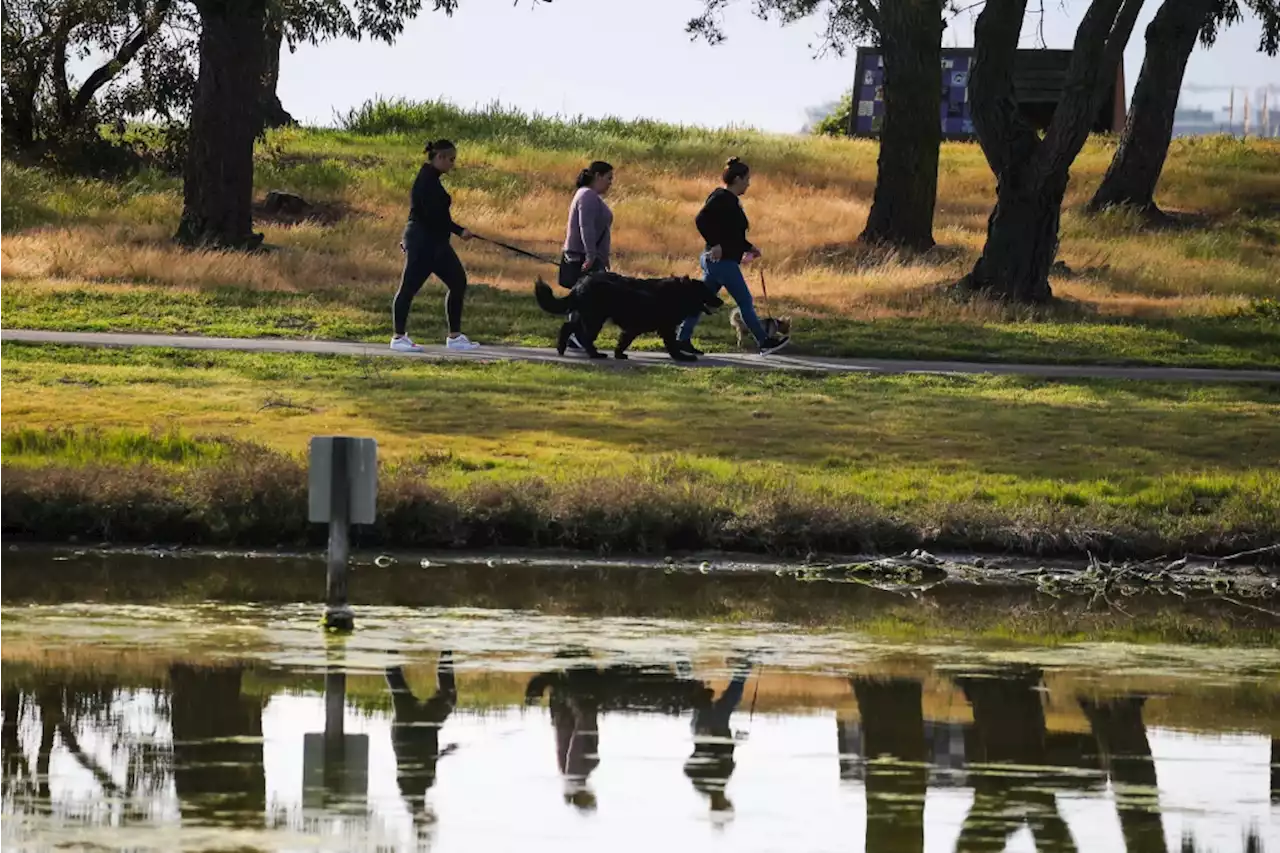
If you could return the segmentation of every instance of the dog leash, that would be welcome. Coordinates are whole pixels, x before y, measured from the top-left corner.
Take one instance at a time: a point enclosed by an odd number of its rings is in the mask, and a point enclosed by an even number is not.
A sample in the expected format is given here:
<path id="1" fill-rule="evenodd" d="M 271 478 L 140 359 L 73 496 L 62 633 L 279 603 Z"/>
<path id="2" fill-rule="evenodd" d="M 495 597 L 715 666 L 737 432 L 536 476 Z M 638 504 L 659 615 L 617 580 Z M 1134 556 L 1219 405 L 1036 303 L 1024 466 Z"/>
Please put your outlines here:
<path id="1" fill-rule="evenodd" d="M 534 253 L 495 239 L 481 236 L 473 232 L 472 236 L 476 239 L 498 246 L 519 255 L 523 256 L 558 267 L 561 262 Z"/>
<path id="2" fill-rule="evenodd" d="M 560 261 L 551 259 L 503 242 L 476 234 L 473 231 L 472 238 L 495 245 L 517 254 L 548 264 L 559 267 Z M 399 247 L 402 253 L 406 252 L 404 242 L 400 242 Z"/>
<path id="3" fill-rule="evenodd" d="M 766 316 L 771 316 L 772 314 L 769 304 L 767 289 L 765 282 L 765 276 L 762 267 L 760 270 L 760 277 L 762 292 L 762 301 L 764 305 Z"/>

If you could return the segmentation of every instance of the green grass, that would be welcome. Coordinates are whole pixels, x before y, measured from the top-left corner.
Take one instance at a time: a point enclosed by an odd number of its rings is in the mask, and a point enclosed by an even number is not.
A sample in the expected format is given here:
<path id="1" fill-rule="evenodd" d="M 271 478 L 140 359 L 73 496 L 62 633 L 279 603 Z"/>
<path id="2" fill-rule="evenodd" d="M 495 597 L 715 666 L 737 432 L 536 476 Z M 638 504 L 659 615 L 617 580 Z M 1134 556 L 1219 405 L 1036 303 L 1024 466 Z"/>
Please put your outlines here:
<path id="1" fill-rule="evenodd" d="M 1202 215 L 1181 229 L 1153 230 L 1128 215 L 1086 216 L 1079 209 L 1106 168 L 1115 140 L 1092 139 L 1077 163 L 1064 217 L 1061 256 L 1075 273 L 1053 279 L 1062 303 L 1035 311 L 985 303 L 956 305 L 938 291 L 968 270 L 981 246 L 994 183 L 977 145 L 948 143 L 942 152 L 935 252 L 916 258 L 874 256 L 850 244 L 862 228 L 874 185 L 875 143 L 859 140 L 776 136 L 750 130 L 687 128 L 646 121 L 531 116 L 498 107 L 469 111 L 438 103 L 368 103 L 348 116 L 345 129 L 274 131 L 255 153 L 257 193 L 284 187 L 318 203 L 315 221 L 260 220 L 272 251 L 253 256 L 185 252 L 170 242 L 182 204 L 179 180 L 150 171 L 123 182 L 77 179 L 3 162 L 4 287 L 0 304 L 7 327 L 383 340 L 401 261 L 397 247 L 409 187 L 427 135 L 453 137 L 460 145 L 460 167 L 448 177 L 459 222 L 550 255 L 558 248 L 574 176 L 584 161 L 603 156 L 619 168 L 614 196 L 616 267 L 640 275 L 694 273 L 698 241 L 691 219 L 728 153 L 752 162 L 757 177 L 747 201 L 755 241 L 764 247 L 773 313 L 794 316 L 797 352 L 830 355 L 1235 367 L 1280 366 L 1280 209 L 1280 143 L 1216 138 L 1174 141 L 1160 190 L 1162 205 Z M 550 269 L 476 242 L 459 246 L 473 283 L 466 314 L 467 332 L 481 341 L 548 346 L 558 323 L 534 306 L 530 284 Z M 432 283 L 418 301 L 410 330 L 427 341 L 442 335 L 439 285 Z M 699 333 L 712 349 L 734 348 L 724 316 L 705 321 Z"/>
<path id="2" fill-rule="evenodd" d="M 142 489 L 186 520 L 214 511 L 220 520 L 201 528 L 199 541 L 273 544 L 314 539 L 299 516 L 303 469 L 296 460 L 311 435 L 339 432 L 378 437 L 392 504 L 380 541 L 450 546 L 503 544 L 645 551 L 706 546 L 801 554 L 808 550 L 886 550 L 917 545 L 1076 554 L 1087 548 L 1115 555 L 1236 549 L 1280 540 L 1280 388 L 1119 382 L 1056 382 L 990 377 L 774 375 L 729 370 L 616 372 L 529 364 L 430 364 L 331 357 L 151 350 L 91 350 L 6 344 L 4 412 L 23 429 L 5 435 L 5 530 L 28 536 L 75 526 L 41 515 L 12 514 L 24 490 L 116 512 L 122 507 L 85 486 L 86 469 L 124 489 Z M 104 445 L 132 449 L 101 465 L 88 465 Z M 174 472 L 171 446 L 211 448 L 188 454 Z M 105 433 L 64 431 L 75 423 L 94 424 Z M 252 435 L 262 448 L 217 438 Z M 244 507 L 214 507 L 230 495 Z M 146 531 L 145 521 L 114 524 Z"/>

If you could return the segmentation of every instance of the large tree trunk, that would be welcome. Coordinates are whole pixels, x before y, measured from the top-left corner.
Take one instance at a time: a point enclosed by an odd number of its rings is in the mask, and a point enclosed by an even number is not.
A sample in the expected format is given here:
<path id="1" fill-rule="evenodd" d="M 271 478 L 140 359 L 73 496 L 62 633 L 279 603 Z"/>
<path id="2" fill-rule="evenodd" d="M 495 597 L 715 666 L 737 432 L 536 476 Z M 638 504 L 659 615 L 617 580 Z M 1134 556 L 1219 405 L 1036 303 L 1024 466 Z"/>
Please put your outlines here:
<path id="1" fill-rule="evenodd" d="M 209 667 L 175 664 L 169 670 L 170 709 L 173 741 L 174 787 L 181 804 L 182 817 L 195 823 L 243 825 L 246 819 L 260 819 L 267 805 L 262 738 L 262 704 L 258 699 L 241 694 L 243 671 L 240 667 Z"/>
<path id="2" fill-rule="evenodd" d="M 1130 110 L 1117 150 L 1100 186 L 1090 202 L 1089 209 L 1095 211 L 1114 206 L 1131 206 L 1144 213 L 1160 216 L 1153 196 L 1168 152 L 1181 87 L 1187 63 L 1201 29 L 1217 5 L 1216 0 L 1165 0 L 1146 31 L 1146 52 Z"/>
<path id="3" fill-rule="evenodd" d="M 0 111 L 0 130 L 6 150 L 29 151 L 35 147 L 39 139 L 38 124 L 38 113 L 36 101 L 41 79 L 48 63 L 48 55 L 39 53 L 29 42 L 18 47 L 8 50 L 4 56 L 3 69 L 5 87 L 3 107 Z"/>
<path id="4" fill-rule="evenodd" d="M 1271 795 L 1271 801 L 1274 803 L 1280 803 L 1280 738 L 1271 738 L 1271 779 L 1270 783 Z"/>
<path id="5" fill-rule="evenodd" d="M 1020 668 L 991 677 L 962 677 L 956 680 L 972 707 L 974 722 L 966 736 L 965 759 L 970 766 L 1007 764 L 1022 767 L 1046 768 L 1051 765 L 1043 704 L 1040 693 L 1041 673 L 1038 669 Z M 1054 791 L 1046 787 L 1042 779 L 1028 780 L 1015 773 L 1001 772 L 1001 768 L 978 766 L 970 773 L 975 796 L 956 845 L 957 850 L 1003 850 L 1009 838 L 1025 824 L 1031 828 L 1037 850 L 1075 851 L 1073 840 L 1058 808 Z"/>
<path id="6" fill-rule="evenodd" d="M 1142 714 L 1145 698 L 1137 696 L 1125 696 L 1099 701 L 1082 698 L 1078 701 L 1088 720 L 1113 784 L 1126 853 L 1168 853 L 1159 806 L 1155 765 Z"/>
<path id="7" fill-rule="evenodd" d="M 284 46 L 282 26 L 270 20 L 267 25 L 264 61 L 264 70 L 261 87 L 261 113 L 260 132 L 267 129 L 295 125 L 296 121 L 284 108 L 278 96 L 278 85 L 281 55 Z"/>
<path id="8" fill-rule="evenodd" d="M 1014 59 L 1028 0 L 988 0 L 975 26 L 975 61 L 970 81 L 973 119 L 981 146 L 997 181 L 997 203 L 989 219 L 987 241 L 974 269 L 960 284 L 961 288 L 1019 302 L 1044 302 L 1053 296 L 1047 276 L 1057 251 L 1060 210 L 1069 179 L 1070 166 L 1086 141 L 1092 124 L 1114 82 L 1116 70 L 1143 0 L 1092 0 L 1078 29 L 1063 91 L 1043 140 L 1019 112 L 1013 89 Z"/>
<path id="9" fill-rule="evenodd" d="M 927 749 L 925 739 L 921 681 L 912 679 L 880 679 L 859 677 L 852 680 L 865 736 L 867 820 L 865 850 L 869 853 L 892 853 L 896 851 L 919 851 L 924 849 L 924 811 L 927 788 Z"/>
<path id="10" fill-rule="evenodd" d="M 1024 170 L 1011 170 L 997 183 L 997 203 L 989 217 L 987 241 L 970 277 L 970 288 L 1019 302 L 1030 303 L 1046 302 L 1053 296 L 1047 276 L 1057 254 L 1060 213 L 1066 186 L 1065 180 L 1052 187 L 1043 186 Z"/>
<path id="11" fill-rule="evenodd" d="M 881 136 L 876 189 L 868 221 L 860 240 L 921 251 L 933 247 L 932 223 L 936 199 L 938 162 L 941 137 L 941 49 L 943 0 L 888 0 L 880 5 L 880 42 L 885 64 L 885 115 Z"/>
<path id="12" fill-rule="evenodd" d="M 265 42 L 265 0 L 202 0 L 198 4 L 202 25 L 199 43 L 200 67 L 190 124 L 189 152 L 184 175 L 184 208 L 176 239 L 191 246 L 231 248 L 255 248 L 263 239 L 252 232 L 253 146 L 259 127 L 259 109 Z"/>

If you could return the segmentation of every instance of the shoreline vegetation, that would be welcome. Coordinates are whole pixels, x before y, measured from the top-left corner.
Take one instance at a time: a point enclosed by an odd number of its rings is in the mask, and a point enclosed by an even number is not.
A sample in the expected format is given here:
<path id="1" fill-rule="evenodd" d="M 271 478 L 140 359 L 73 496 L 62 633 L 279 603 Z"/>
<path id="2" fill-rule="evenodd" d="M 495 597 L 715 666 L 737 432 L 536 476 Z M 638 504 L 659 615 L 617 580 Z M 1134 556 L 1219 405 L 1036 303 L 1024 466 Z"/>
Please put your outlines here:
<path id="1" fill-rule="evenodd" d="M 1011 377 L 746 376 L 742 370 L 608 372 L 518 364 L 440 365 L 354 358 L 30 346 L 4 343 L 3 535 L 26 541 L 178 542 L 215 547 L 313 547 L 320 535 L 305 523 L 305 445 L 311 434 L 375 435 L 383 465 L 379 522 L 362 536 L 400 548 L 568 548 L 597 553 L 656 554 L 707 548 L 800 558 L 811 552 L 896 554 L 918 549 L 1129 561 L 1184 554 L 1228 555 L 1280 542 L 1280 389 L 1262 385 L 1176 387 L 1173 383 L 1039 380 Z M 256 196 L 277 188 L 302 194 L 311 205 L 298 215 L 258 211 L 270 250 L 251 253 L 187 251 L 170 240 L 182 204 L 179 178 L 151 169 L 123 178 L 83 178 L 4 160 L 1 310 L 6 327 L 386 340 L 407 193 L 427 134 L 457 140 L 461 166 L 449 178 L 459 222 L 534 250 L 555 253 L 574 176 L 586 160 L 603 157 L 619 166 L 614 204 L 619 267 L 638 275 L 692 271 L 699 245 L 691 221 L 729 150 L 753 164 L 752 239 L 764 247 L 772 313 L 795 317 L 796 352 L 891 357 L 1231 367 L 1280 366 L 1280 142 L 1216 137 L 1174 141 L 1159 193 L 1176 226 L 1154 229 L 1136 217 L 1082 212 L 1114 149 L 1115 139 L 1093 138 L 1076 163 L 1064 214 L 1054 305 L 1030 309 L 944 295 L 981 249 L 994 181 L 977 145 L 942 146 L 935 250 L 915 257 L 870 252 L 850 242 L 865 220 L 875 176 L 875 142 L 676 127 L 655 122 L 543 118 L 499 107 L 470 111 L 439 103 L 378 102 L 350 113 L 339 128 L 272 130 L 255 150 Z M 475 286 L 468 294 L 467 332 L 481 342 L 549 346 L 557 324 L 530 297 L 537 264 L 475 241 L 460 247 Z M 427 341 L 440 322 L 434 283 L 424 292 L 410 332 Z M 711 317 L 699 329 L 707 350 L 734 349 L 729 323 Z"/>
<path id="2" fill-rule="evenodd" d="M 371 435 L 379 439 L 379 521 L 360 534 L 369 546 L 404 548 L 562 548 L 601 553 L 659 554 L 708 549 L 799 558 L 811 552 L 893 554 L 916 549 L 1131 560 L 1190 553 L 1221 556 L 1280 543 L 1280 388 L 1263 385 L 1031 380 L 1012 377 L 798 376 L 728 370 L 615 372 L 532 364 L 370 363 L 353 357 L 147 350 L 104 350 L 4 344 L 3 531 L 6 538 L 142 544 L 166 542 L 215 547 L 311 547 L 323 534 L 306 522 L 306 447 L 313 434 Z"/>

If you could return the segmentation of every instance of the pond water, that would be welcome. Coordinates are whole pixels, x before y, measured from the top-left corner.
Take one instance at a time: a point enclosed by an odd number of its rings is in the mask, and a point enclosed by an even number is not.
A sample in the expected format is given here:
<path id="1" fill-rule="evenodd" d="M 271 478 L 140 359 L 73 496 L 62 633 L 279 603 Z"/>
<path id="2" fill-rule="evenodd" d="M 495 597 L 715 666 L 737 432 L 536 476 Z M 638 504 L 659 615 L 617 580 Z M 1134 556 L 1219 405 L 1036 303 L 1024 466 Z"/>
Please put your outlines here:
<path id="1" fill-rule="evenodd" d="M 353 636 L 327 637 L 316 627 L 320 609 L 302 598 L 245 603 L 202 599 L 189 576 L 154 590 L 149 603 L 120 602 L 129 585 L 119 572 L 77 599 L 52 579 L 60 569 L 46 559 L 5 564 L 1 685 L 3 704 L 3 850 L 499 850 L 970 851 L 1280 851 L 1280 649 L 1078 642 L 1049 646 L 985 640 L 896 641 L 846 625 L 534 611 L 482 603 L 491 606 L 362 604 Z M 55 593 L 36 597 L 37 568 Z M 542 578 L 542 586 L 563 592 L 564 579 Z"/>

